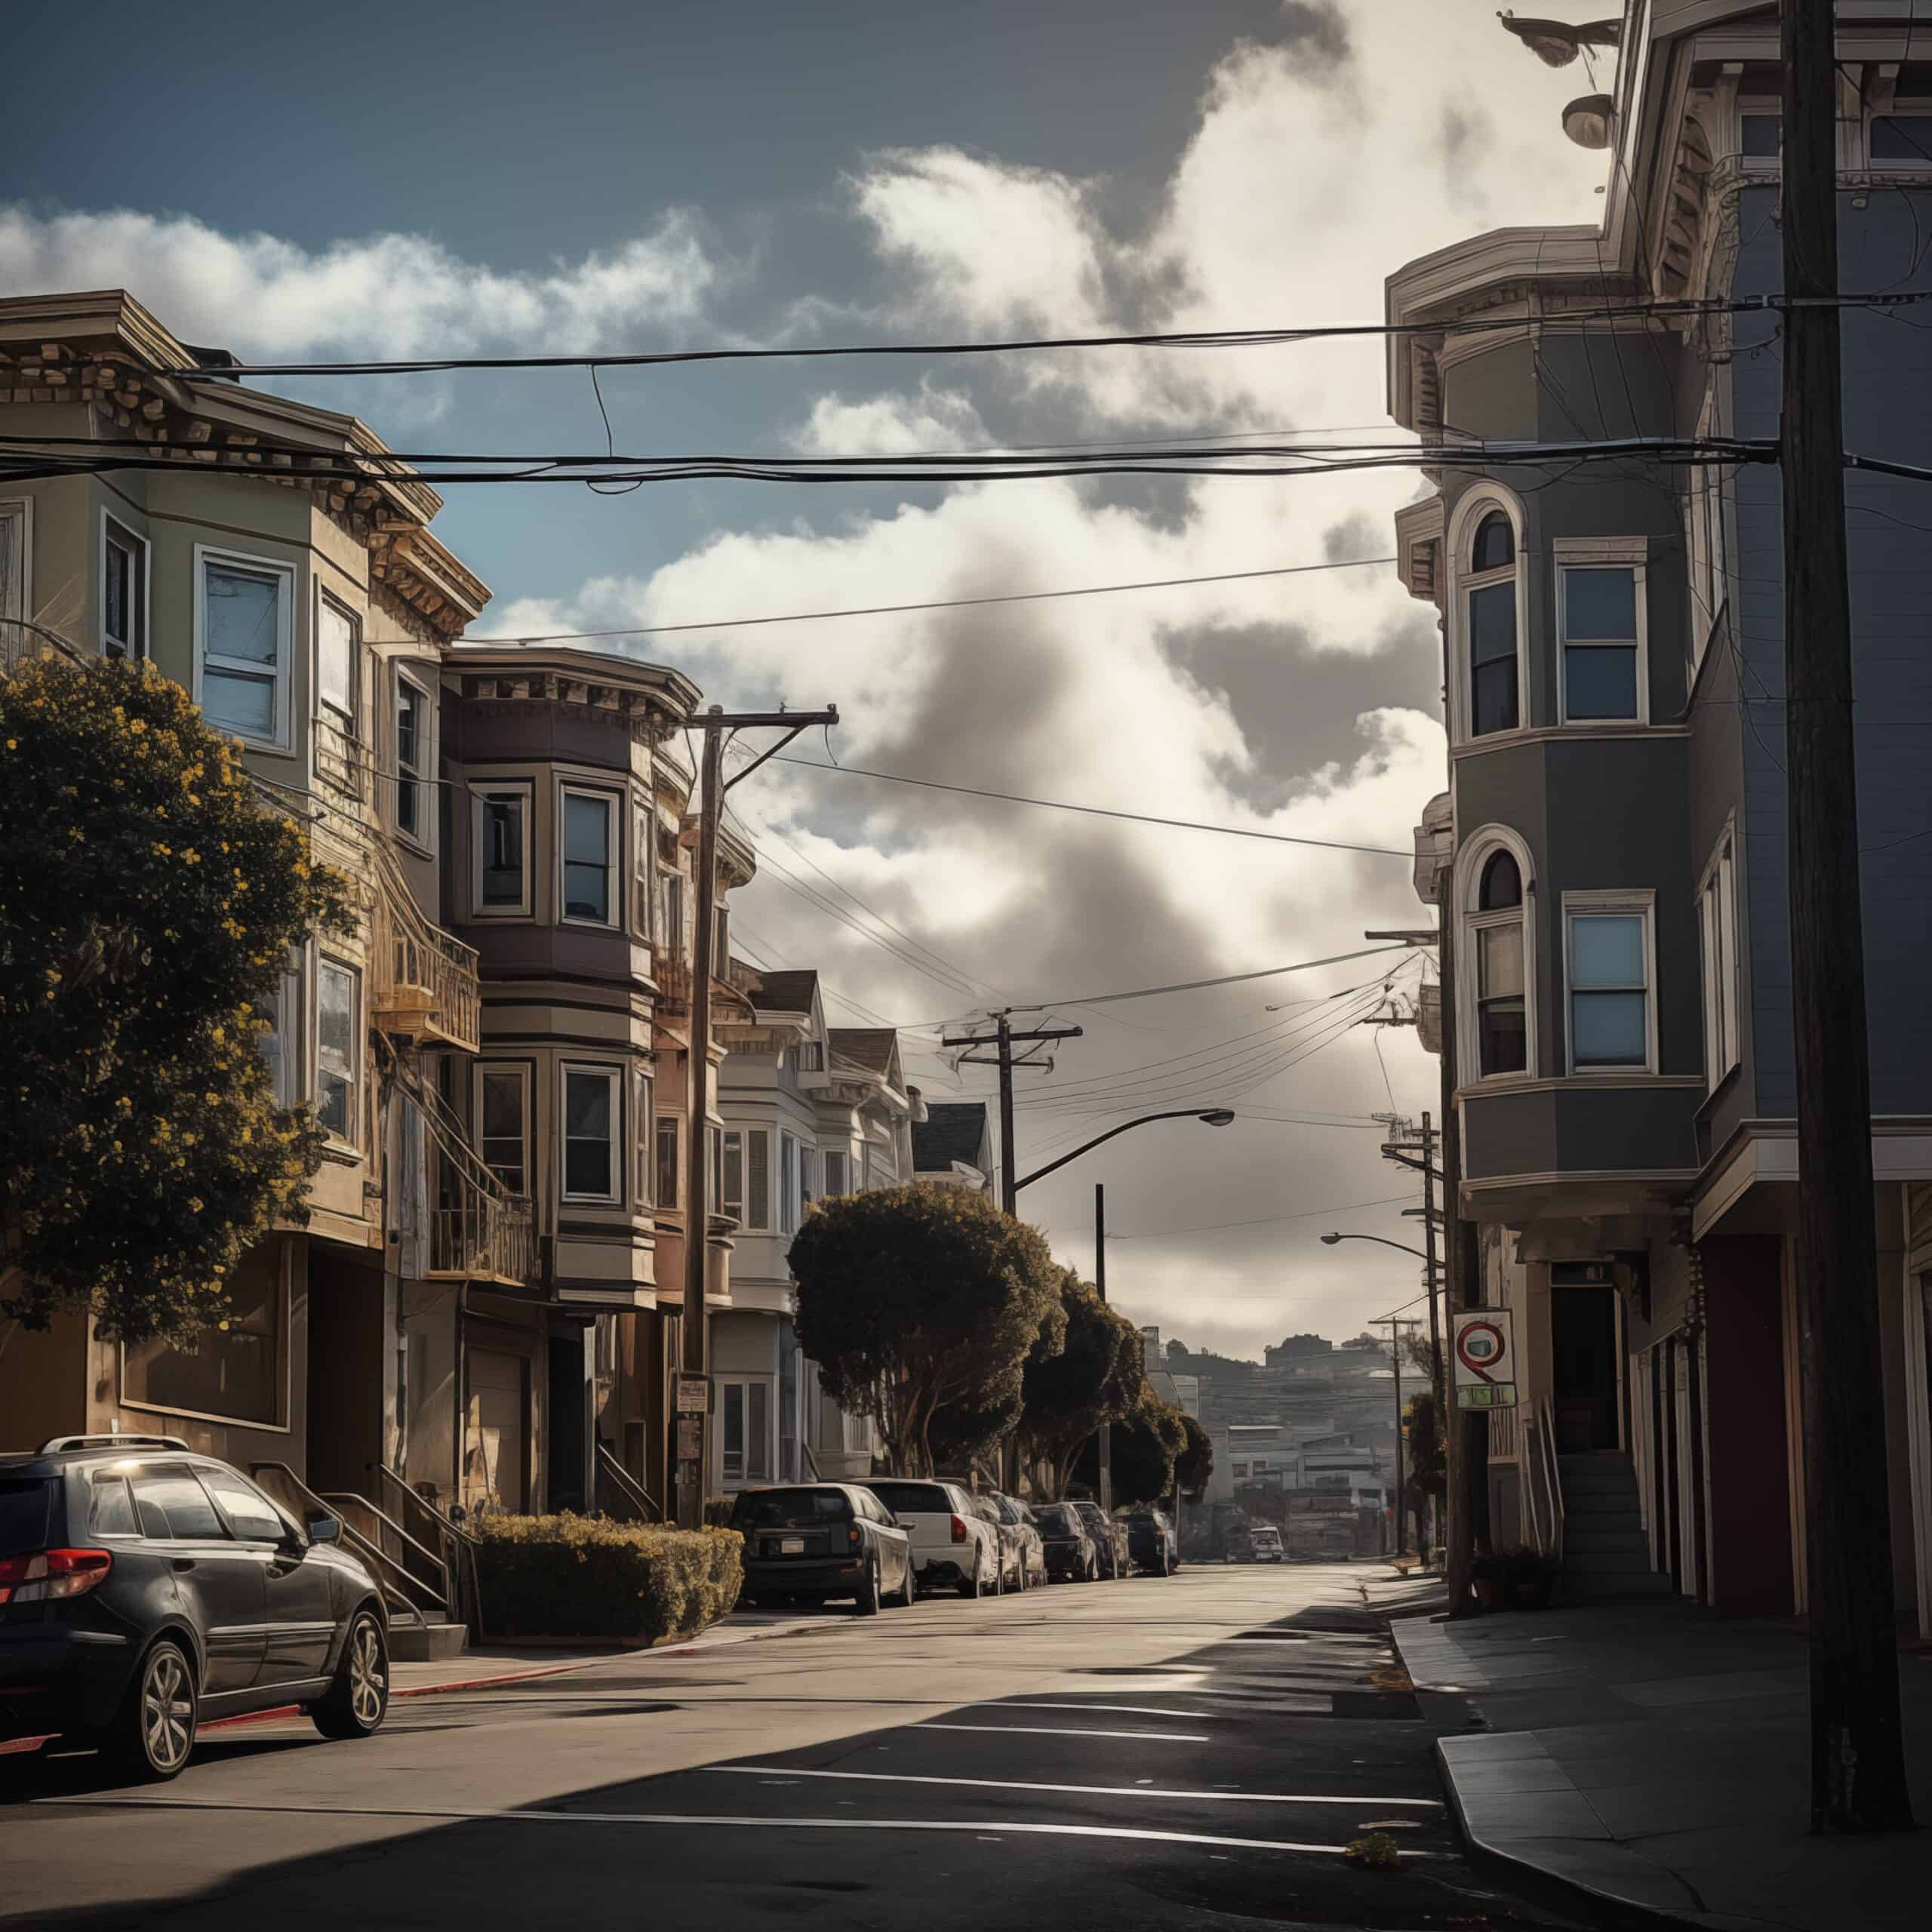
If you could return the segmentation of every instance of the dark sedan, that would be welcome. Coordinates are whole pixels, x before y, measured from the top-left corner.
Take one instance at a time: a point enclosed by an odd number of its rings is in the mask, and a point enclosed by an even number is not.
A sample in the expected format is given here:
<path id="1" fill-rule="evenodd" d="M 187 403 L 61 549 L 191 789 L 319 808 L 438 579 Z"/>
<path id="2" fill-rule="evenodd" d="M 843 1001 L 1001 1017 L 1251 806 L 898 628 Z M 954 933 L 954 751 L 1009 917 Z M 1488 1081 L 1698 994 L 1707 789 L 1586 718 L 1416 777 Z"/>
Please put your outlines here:
<path id="1" fill-rule="evenodd" d="M 340 1522 L 319 1515 L 300 1527 L 242 1475 L 171 1437 L 57 1437 L 32 1454 L 0 1457 L 0 1741 L 51 1736 L 95 1743 L 131 1779 L 168 1780 L 187 1764 L 200 1721 L 294 1703 L 303 1706 L 325 1737 L 353 1739 L 374 1734 L 386 1714 L 389 1673 L 386 1611 L 378 1586 L 363 1564 L 339 1546 Z"/>
<path id="2" fill-rule="evenodd" d="M 1033 1505 L 1033 1515 L 1044 1545 L 1048 1577 L 1050 1582 L 1091 1582 L 1100 1574 L 1100 1557 L 1081 1513 L 1070 1503 Z"/>
<path id="3" fill-rule="evenodd" d="M 1128 1516 L 1128 1539 L 1132 1562 L 1142 1571 L 1162 1577 L 1170 1575 L 1180 1566 L 1177 1541 L 1172 1521 L 1162 1509 L 1150 1508 L 1136 1509 Z"/>
<path id="4" fill-rule="evenodd" d="M 1130 1562 L 1127 1532 L 1124 1525 L 1102 1511 L 1097 1503 L 1082 1499 L 1070 1506 L 1078 1512 L 1095 1544 L 1098 1553 L 1101 1575 L 1112 1581 L 1127 1576 Z"/>
<path id="5" fill-rule="evenodd" d="M 744 1598 L 754 1605 L 852 1598 L 860 1615 L 875 1615 L 884 1601 L 910 1604 L 916 1589 L 910 1538 L 882 1503 L 860 1485 L 816 1483 L 741 1491 L 734 1506 L 731 1525 L 743 1536 Z"/>

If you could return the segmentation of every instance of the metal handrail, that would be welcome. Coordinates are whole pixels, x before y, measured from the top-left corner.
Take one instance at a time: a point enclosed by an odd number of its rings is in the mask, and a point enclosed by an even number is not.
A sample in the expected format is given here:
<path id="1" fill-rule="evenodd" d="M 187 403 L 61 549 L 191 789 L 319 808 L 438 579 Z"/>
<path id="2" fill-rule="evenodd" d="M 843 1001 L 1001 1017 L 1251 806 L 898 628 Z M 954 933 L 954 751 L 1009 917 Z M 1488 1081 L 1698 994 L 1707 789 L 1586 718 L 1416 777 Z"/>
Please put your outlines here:
<path id="1" fill-rule="evenodd" d="M 600 1438 L 596 1444 L 596 1466 L 598 1475 L 608 1480 L 620 1496 L 640 1512 L 640 1519 L 645 1521 L 663 1521 L 663 1510 L 642 1484 L 634 1476 L 606 1443 Z"/>
<path id="2" fill-rule="evenodd" d="M 1546 1398 L 1538 1404 L 1540 1451 L 1544 1466 L 1551 1515 L 1549 1542 L 1546 1553 L 1561 1562 L 1563 1555 L 1565 1524 L 1565 1509 L 1561 1479 L 1561 1469 L 1555 1447 L 1553 1417 L 1549 1402 Z"/>
<path id="3" fill-rule="evenodd" d="M 366 1512 L 383 1533 L 394 1537 L 405 1548 L 434 1567 L 441 1580 L 440 1607 L 447 1608 L 451 1593 L 449 1567 L 445 1558 L 419 1541 L 378 1506 L 355 1492 L 323 1492 L 321 1499 L 347 1523 L 344 1511 L 355 1509 Z M 421 1590 L 431 1591 L 434 1586 L 408 1571 L 405 1557 L 383 1552 Z"/>
<path id="4" fill-rule="evenodd" d="M 341 1521 L 343 1540 L 368 1564 L 392 1607 L 406 1611 L 419 1623 L 426 1623 L 426 1607 L 447 1614 L 448 1604 L 351 1523 L 342 1520 L 339 1510 L 311 1489 L 286 1464 L 273 1461 L 251 1463 L 250 1472 L 259 1480 L 266 1476 L 285 1486 L 297 1500 Z M 355 1499 L 409 1541 L 405 1533 L 364 1498 Z M 427 1605 L 416 1601 L 418 1595 L 432 1599 Z"/>
<path id="5" fill-rule="evenodd" d="M 481 1637 L 481 1595 L 477 1564 L 478 1540 L 410 1485 L 401 1473 L 389 1466 L 380 1463 L 375 1466 L 378 1478 L 409 1507 L 418 1511 L 445 1546 L 443 1560 L 446 1573 L 453 1583 L 452 1599 L 460 1618 L 469 1627 L 472 1636 Z"/>
<path id="6" fill-rule="evenodd" d="M 423 1020 L 433 1035 L 466 1051 L 475 1053 L 480 1048 L 480 992 L 477 951 L 434 924 L 415 903 L 400 865 L 386 844 L 374 848 L 378 889 L 371 917 L 370 949 L 377 980 L 374 1004 L 379 1016 L 390 1011 L 399 988 L 419 989 L 429 997 Z"/>

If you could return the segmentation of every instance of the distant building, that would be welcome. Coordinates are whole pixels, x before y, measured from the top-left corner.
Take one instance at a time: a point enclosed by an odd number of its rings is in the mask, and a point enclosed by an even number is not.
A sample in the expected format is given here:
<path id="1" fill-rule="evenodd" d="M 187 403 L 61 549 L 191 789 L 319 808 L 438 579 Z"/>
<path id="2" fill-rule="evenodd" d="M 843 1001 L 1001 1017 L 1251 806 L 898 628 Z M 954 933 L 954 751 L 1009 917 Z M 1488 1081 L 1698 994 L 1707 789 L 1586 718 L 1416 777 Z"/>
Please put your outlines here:
<path id="1" fill-rule="evenodd" d="M 1312 1334 L 1302 1334 L 1287 1337 L 1282 1343 L 1264 1349 L 1264 1362 L 1268 1367 L 1277 1367 L 1309 1358 L 1327 1356 L 1333 1352 L 1336 1345 L 1324 1337 Z"/>
<path id="2" fill-rule="evenodd" d="M 913 1125 L 912 1140 L 915 1180 L 962 1187 L 984 1195 L 992 1193 L 994 1160 L 988 1111 L 984 1102 L 954 1103 L 928 1103 L 925 1119 Z"/>

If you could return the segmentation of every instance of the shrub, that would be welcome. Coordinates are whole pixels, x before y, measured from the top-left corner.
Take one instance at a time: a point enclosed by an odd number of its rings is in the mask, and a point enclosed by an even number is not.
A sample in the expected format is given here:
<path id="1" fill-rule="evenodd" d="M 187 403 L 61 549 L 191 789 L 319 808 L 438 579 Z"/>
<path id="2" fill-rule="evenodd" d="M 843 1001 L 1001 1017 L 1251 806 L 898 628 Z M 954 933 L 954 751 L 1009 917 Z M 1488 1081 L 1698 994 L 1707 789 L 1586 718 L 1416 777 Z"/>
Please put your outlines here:
<path id="1" fill-rule="evenodd" d="M 724 1527 L 730 1526 L 736 1503 L 736 1495 L 721 1495 L 707 1498 L 703 1506 L 703 1522 L 707 1527 Z"/>
<path id="2" fill-rule="evenodd" d="M 695 1532 L 567 1514 L 535 1517 L 481 1512 L 469 1525 L 479 1544 L 476 1558 L 479 1590 L 488 1635 L 494 1638 L 583 1638 L 654 1642 L 693 1634 L 728 1613 L 737 1602 L 743 1579 L 742 1538 L 734 1531 L 712 1527 Z"/>

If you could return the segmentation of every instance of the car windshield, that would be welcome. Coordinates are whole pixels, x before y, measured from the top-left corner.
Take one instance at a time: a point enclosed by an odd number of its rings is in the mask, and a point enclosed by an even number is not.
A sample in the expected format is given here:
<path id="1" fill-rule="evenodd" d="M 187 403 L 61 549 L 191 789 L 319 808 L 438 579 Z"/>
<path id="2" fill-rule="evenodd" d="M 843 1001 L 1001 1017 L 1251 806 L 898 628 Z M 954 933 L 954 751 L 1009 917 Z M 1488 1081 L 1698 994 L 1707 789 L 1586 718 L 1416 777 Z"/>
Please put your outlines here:
<path id="1" fill-rule="evenodd" d="M 848 1520 L 851 1514 L 851 1503 L 841 1491 L 833 1489 L 801 1488 L 741 1493 L 734 1505 L 732 1519 L 734 1527 L 761 1528 L 804 1528 Z"/>
<path id="2" fill-rule="evenodd" d="M 951 1514 L 954 1507 L 947 1491 L 940 1484 L 907 1481 L 886 1482 L 875 1481 L 865 1485 L 894 1515 L 927 1513 Z"/>
<path id="3" fill-rule="evenodd" d="M 48 1546 L 50 1509 L 54 1485 L 51 1478 L 34 1478 L 22 1479 L 0 1479 L 0 1558 L 42 1550 Z"/>
<path id="4" fill-rule="evenodd" d="M 1077 1532 L 1081 1526 L 1081 1519 L 1078 1512 L 1067 1505 L 1049 1505 L 1038 1507 L 1035 1512 L 1036 1521 L 1042 1530 L 1070 1535 Z"/>

